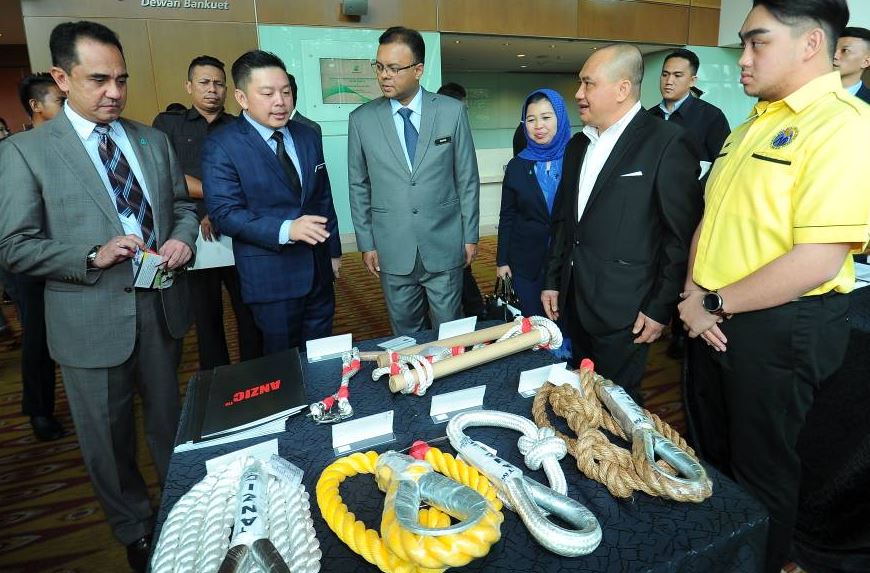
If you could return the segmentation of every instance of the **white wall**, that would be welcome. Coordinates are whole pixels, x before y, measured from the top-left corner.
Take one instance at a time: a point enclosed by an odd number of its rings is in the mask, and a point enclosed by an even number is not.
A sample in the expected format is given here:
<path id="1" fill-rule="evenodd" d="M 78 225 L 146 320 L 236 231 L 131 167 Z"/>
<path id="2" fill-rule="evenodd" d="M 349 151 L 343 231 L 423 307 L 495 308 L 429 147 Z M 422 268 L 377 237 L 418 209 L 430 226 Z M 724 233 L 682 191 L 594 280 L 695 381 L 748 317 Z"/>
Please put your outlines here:
<path id="1" fill-rule="evenodd" d="M 719 46 L 734 46 L 739 45 L 738 33 L 745 18 L 752 6 L 752 0 L 722 0 L 721 5 L 719 35 Z M 846 0 L 850 10 L 850 18 L 849 25 L 870 28 L 870 0 Z"/>

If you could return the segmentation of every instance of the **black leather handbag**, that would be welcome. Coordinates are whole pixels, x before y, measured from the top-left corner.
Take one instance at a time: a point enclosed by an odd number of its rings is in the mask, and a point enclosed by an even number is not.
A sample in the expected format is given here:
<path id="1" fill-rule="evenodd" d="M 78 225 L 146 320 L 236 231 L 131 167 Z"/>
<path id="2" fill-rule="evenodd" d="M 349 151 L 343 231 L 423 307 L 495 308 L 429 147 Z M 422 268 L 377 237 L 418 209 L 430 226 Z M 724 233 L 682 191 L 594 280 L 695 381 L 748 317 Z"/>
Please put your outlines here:
<path id="1" fill-rule="evenodd" d="M 504 278 L 497 278 L 493 294 L 484 296 L 484 313 L 486 320 L 497 320 L 506 322 L 513 321 L 515 317 L 521 315 L 519 299 L 513 287 L 511 276 L 507 276 Z"/>

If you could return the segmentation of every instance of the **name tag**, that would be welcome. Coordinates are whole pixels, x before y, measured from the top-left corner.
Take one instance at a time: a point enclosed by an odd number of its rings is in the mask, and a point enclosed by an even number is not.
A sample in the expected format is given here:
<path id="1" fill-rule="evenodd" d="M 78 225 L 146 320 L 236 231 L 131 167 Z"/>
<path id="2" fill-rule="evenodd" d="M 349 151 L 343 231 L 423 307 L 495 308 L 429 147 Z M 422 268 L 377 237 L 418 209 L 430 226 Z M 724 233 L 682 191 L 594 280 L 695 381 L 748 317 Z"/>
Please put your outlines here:
<path id="1" fill-rule="evenodd" d="M 439 138 L 435 140 L 435 145 L 440 145 L 448 143 L 452 141 L 452 137 L 451 136 L 447 136 L 445 137 Z"/>

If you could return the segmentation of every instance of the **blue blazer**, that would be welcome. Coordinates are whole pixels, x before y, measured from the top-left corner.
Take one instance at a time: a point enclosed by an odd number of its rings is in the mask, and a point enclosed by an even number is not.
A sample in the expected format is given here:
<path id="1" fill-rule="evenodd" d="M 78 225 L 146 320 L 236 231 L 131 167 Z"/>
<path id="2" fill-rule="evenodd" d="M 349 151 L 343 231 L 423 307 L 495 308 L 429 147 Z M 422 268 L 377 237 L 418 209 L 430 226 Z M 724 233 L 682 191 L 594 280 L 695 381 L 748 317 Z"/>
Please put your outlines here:
<path id="1" fill-rule="evenodd" d="M 856 98 L 857 97 L 870 105 L 870 90 L 863 83 L 856 94 Z"/>
<path id="2" fill-rule="evenodd" d="M 508 163 L 503 181 L 498 233 L 497 266 L 510 265 L 512 273 L 533 281 L 538 277 L 545 262 L 551 231 L 551 217 L 547 210 L 546 200 L 534 174 L 534 161 L 515 157 Z"/>
<path id="3" fill-rule="evenodd" d="M 297 122 L 288 122 L 287 126 L 293 139 L 301 168 L 302 196 L 293 190 L 272 149 L 243 116 L 213 133 L 207 138 L 202 157 L 203 187 L 205 204 L 211 219 L 220 232 L 233 238 L 233 250 L 241 284 L 242 297 L 245 303 L 266 303 L 304 296 L 312 289 L 315 281 L 333 281 L 330 257 L 341 256 L 340 240 L 329 180 L 323 155 L 321 139 L 313 129 Z M 279 230 L 285 220 L 298 218 L 303 215 L 320 215 L 328 218 L 329 241 L 316 247 L 301 242 L 279 245 Z"/>

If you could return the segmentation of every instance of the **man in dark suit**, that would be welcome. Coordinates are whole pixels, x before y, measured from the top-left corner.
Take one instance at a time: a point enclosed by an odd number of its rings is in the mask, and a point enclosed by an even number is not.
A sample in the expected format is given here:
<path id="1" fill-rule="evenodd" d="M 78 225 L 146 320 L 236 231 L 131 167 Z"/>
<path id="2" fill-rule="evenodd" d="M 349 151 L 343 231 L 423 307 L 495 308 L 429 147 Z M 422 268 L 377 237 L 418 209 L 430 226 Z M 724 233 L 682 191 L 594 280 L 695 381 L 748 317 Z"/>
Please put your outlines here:
<path id="1" fill-rule="evenodd" d="M 317 132 L 318 136 L 322 136 L 322 130 L 320 125 L 316 122 L 301 114 L 298 110 L 298 87 L 294 76 L 288 73 L 292 95 L 292 110 L 290 117 L 290 121 L 295 121 L 312 128 Z"/>
<path id="2" fill-rule="evenodd" d="M 717 107 L 691 94 L 691 88 L 695 86 L 700 63 L 696 54 L 689 50 L 681 48 L 673 51 L 664 60 L 660 77 L 660 89 L 663 102 L 647 110 L 652 114 L 665 120 L 674 122 L 687 130 L 700 162 L 702 175 L 700 188 L 702 192 L 706 179 L 706 175 L 730 132 L 729 124 L 722 111 Z M 684 355 L 687 337 L 677 313 L 671 319 L 671 340 L 666 353 L 672 358 L 681 359 Z"/>
<path id="3" fill-rule="evenodd" d="M 233 238 L 233 248 L 244 302 L 250 306 L 264 339 L 264 351 L 268 354 L 301 345 L 306 341 L 330 335 L 335 308 L 333 279 L 338 276 L 341 252 L 336 217 L 320 138 L 314 130 L 290 119 L 293 103 L 289 79 L 282 60 L 269 52 L 254 50 L 242 55 L 232 66 L 236 99 L 244 111 L 234 123 L 212 134 L 208 139 L 203 155 L 204 194 L 209 215 L 218 229 Z"/>
<path id="4" fill-rule="evenodd" d="M 153 126 L 167 134 L 178 157 L 191 198 L 195 200 L 200 221 L 200 230 L 203 241 L 217 241 L 220 235 L 212 226 L 202 199 L 202 149 L 208 134 L 234 121 L 235 117 L 224 110 L 226 94 L 226 79 L 223 62 L 214 57 L 203 55 L 193 59 L 189 65 L 186 88 L 192 99 L 191 109 L 162 112 L 155 117 Z M 193 270 L 189 277 L 197 334 L 199 368 L 206 371 L 228 363 L 230 359 L 225 337 L 222 285 L 226 288 L 232 304 L 238 328 L 239 355 L 242 361 L 262 356 L 262 340 L 250 310 L 242 301 L 236 266 L 227 266 Z"/>
<path id="5" fill-rule="evenodd" d="M 593 358 L 597 371 L 621 385 L 638 402 L 649 344 L 658 338 L 672 314 L 682 287 L 691 236 L 701 214 L 701 196 L 698 187 L 699 164 L 686 131 L 672 123 L 660 121 L 642 110 L 639 100 L 643 69 L 640 51 L 632 45 L 612 45 L 595 52 L 582 67 L 576 99 L 585 128 L 573 137 L 567 148 L 553 218 L 553 240 L 545 274 L 542 302 L 547 315 L 554 320 L 564 311 L 574 347 L 574 359 Z"/>
<path id="6" fill-rule="evenodd" d="M 59 24 L 51 33 L 52 76 L 68 97 L 63 112 L 44 127 L 19 134 L 0 148 L 0 170 L 4 175 L 4 189 L 0 196 L 0 262 L 12 271 L 46 278 L 45 302 L 48 342 L 52 357 L 61 365 L 68 402 L 84 459 L 92 484 L 116 538 L 127 547 L 127 560 L 135 570 L 145 572 L 153 522 L 152 508 L 145 480 L 137 468 L 133 390 L 142 397 L 146 437 L 160 480 L 165 479 L 181 408 L 176 373 L 181 351 L 181 340 L 190 324 L 187 291 L 183 273 L 175 277 L 175 284 L 161 290 L 133 288 L 140 253 L 150 248 L 161 254 L 168 269 L 179 269 L 191 259 L 197 228 L 196 212 L 188 199 L 183 175 L 164 133 L 119 117 L 126 104 L 128 75 L 121 45 L 114 32 L 92 21 Z"/>
<path id="7" fill-rule="evenodd" d="M 11 275 L 14 282 L 15 300 L 22 328 L 21 376 L 22 380 L 22 413 L 30 417 L 30 421 L 35 437 L 42 441 L 51 441 L 61 438 L 66 431 L 54 415 L 55 405 L 55 364 L 50 355 L 47 343 L 45 322 L 44 295 L 45 279 L 22 274 Z M 49 73 L 37 73 L 25 77 L 19 85 L 19 97 L 25 111 L 31 119 L 33 129 L 42 126 L 62 111 L 65 97 Z"/>
<path id="8" fill-rule="evenodd" d="M 839 70 L 844 88 L 852 94 L 865 102 L 870 103 L 870 90 L 864 84 L 862 80 L 863 73 L 870 67 L 870 29 L 859 27 L 846 27 L 838 40 L 834 58 L 834 66 Z"/>

